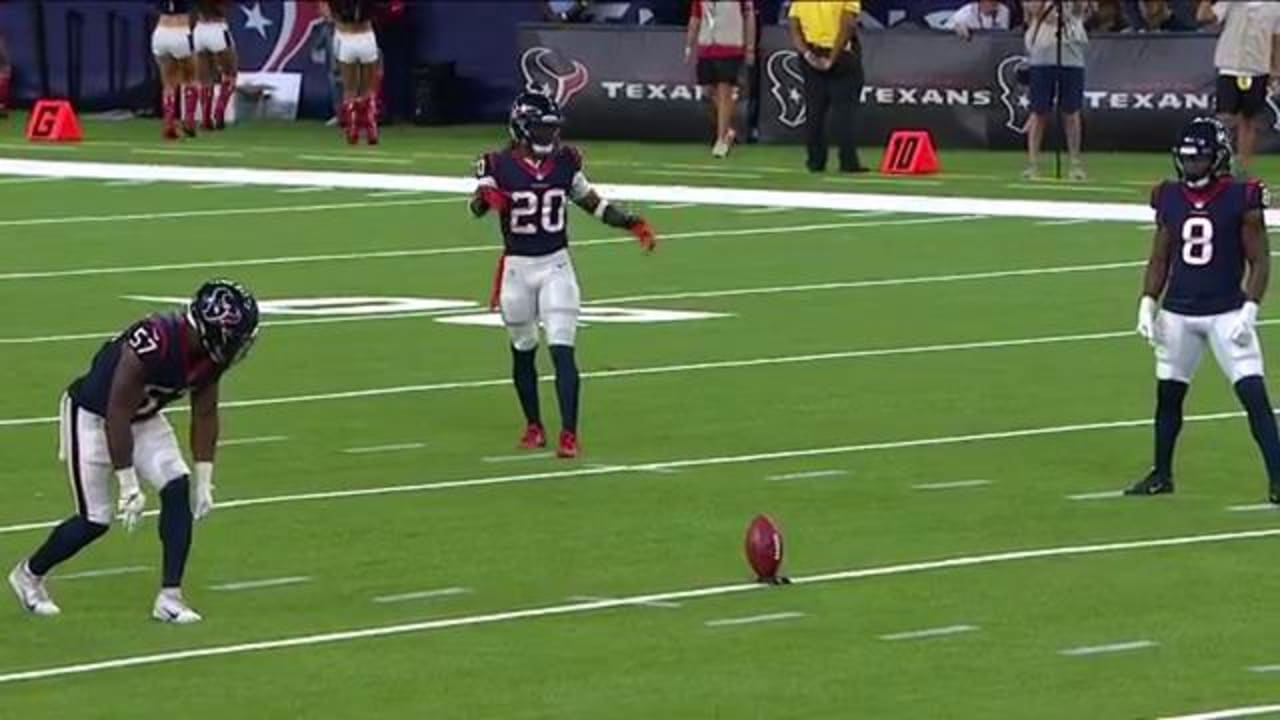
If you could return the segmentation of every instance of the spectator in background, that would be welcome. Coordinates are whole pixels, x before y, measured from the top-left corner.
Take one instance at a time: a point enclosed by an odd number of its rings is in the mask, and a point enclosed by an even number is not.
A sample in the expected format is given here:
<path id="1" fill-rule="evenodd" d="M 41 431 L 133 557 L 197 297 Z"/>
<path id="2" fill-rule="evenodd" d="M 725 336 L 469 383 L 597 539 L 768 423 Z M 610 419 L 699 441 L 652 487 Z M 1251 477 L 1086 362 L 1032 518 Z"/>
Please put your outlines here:
<path id="1" fill-rule="evenodd" d="M 790 4 L 788 13 L 791 39 L 796 52 L 803 58 L 804 92 L 806 107 L 805 129 L 807 148 L 807 167 L 810 172 L 825 172 L 828 152 L 826 122 L 829 111 L 839 147 L 839 167 L 841 172 L 854 173 L 866 172 L 857 155 L 854 120 L 864 81 L 860 43 L 857 36 L 856 26 L 861 7 L 860 0 L 804 0 Z"/>
<path id="2" fill-rule="evenodd" d="M 1255 150 L 1257 129 L 1266 106 L 1269 85 L 1274 86 L 1280 74 L 1280 3 L 1245 1 L 1211 3 L 1203 0 L 1197 8 L 1197 21 L 1219 24 L 1220 32 L 1215 51 L 1214 62 L 1217 69 L 1216 100 L 1218 117 L 1235 135 L 1237 171 L 1246 175 Z"/>
<path id="3" fill-rule="evenodd" d="M 11 84 L 12 70 L 4 40 L 3 35 L 0 33 L 0 119 L 6 118 L 8 114 L 9 97 Z"/>
<path id="4" fill-rule="evenodd" d="M 1139 5 L 1141 24 L 1134 29 L 1139 32 L 1188 32 L 1196 29 L 1193 25 L 1188 23 L 1174 13 L 1168 0 L 1140 0 Z"/>
<path id="5" fill-rule="evenodd" d="M 716 137 L 712 152 L 714 157 L 723 158 L 728 154 L 736 138 L 736 132 L 732 125 L 736 108 L 738 84 L 743 65 L 754 63 L 756 33 L 754 8 L 751 0 L 693 0 L 689 17 L 685 51 L 686 63 L 696 56 L 696 74 L 698 84 L 704 87 L 714 109 Z"/>
<path id="6" fill-rule="evenodd" d="M 1011 11 L 1001 0 L 979 0 L 975 2 L 970 2 L 959 8 L 948 20 L 945 27 L 967 41 L 974 31 L 1009 30 L 1011 26 Z"/>
<path id="7" fill-rule="evenodd" d="M 1123 32 L 1128 29 L 1128 23 L 1120 0 L 1097 0 L 1085 24 L 1085 29 L 1090 33 L 1116 33 Z"/>
<path id="8" fill-rule="evenodd" d="M 1077 181 L 1086 179 L 1082 156 L 1082 109 L 1085 72 L 1085 54 L 1089 43 L 1083 20 L 1091 7 L 1087 0 L 1025 0 L 1024 13 L 1028 26 L 1024 36 L 1029 59 L 1029 82 L 1031 113 L 1027 126 L 1028 163 L 1022 177 L 1029 180 L 1039 177 L 1039 157 L 1050 113 L 1056 103 L 1062 114 L 1070 161 L 1069 178 Z"/>

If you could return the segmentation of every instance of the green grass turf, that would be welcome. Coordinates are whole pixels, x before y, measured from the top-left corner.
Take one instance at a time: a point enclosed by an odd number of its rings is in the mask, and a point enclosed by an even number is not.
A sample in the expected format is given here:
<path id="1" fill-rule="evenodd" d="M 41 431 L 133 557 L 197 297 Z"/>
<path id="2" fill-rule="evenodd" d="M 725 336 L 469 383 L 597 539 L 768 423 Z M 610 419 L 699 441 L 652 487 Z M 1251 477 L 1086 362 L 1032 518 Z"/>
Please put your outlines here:
<path id="1" fill-rule="evenodd" d="M 1274 538 L 979 565 L 687 600 L 677 608 L 627 607 L 0 685 L 0 716 L 185 717 L 1143 717 L 1280 700 L 1274 680 L 1247 667 L 1278 662 L 1271 602 L 1280 586 L 1269 572 Z M 1149 457 L 1149 428 L 1137 427 L 689 467 L 671 473 L 629 472 L 221 509 L 199 526 L 187 591 L 207 622 L 182 629 L 147 622 L 155 572 L 51 581 L 65 614 L 51 622 L 0 611 L 0 674 L 96 660 L 561 604 L 571 595 L 618 596 L 732 584 L 747 579 L 740 538 L 753 513 L 771 512 L 787 530 L 789 571 L 793 576 L 995 552 L 1277 527 L 1273 514 L 1227 512 L 1226 506 L 1263 500 L 1263 473 L 1242 419 L 1187 424 L 1178 458 L 1179 495 L 1151 500 L 1067 501 L 1065 495 L 1115 489 L 1141 475 Z M 559 472 L 595 463 L 638 464 L 1135 419 L 1150 413 L 1151 354 L 1136 336 L 588 378 L 584 390 L 583 461 L 484 462 L 483 457 L 510 454 L 519 427 L 502 331 L 413 318 L 266 327 L 251 358 L 228 379 L 223 397 L 233 401 L 485 379 L 499 385 L 227 409 L 224 437 L 288 436 L 284 442 L 225 447 L 219 456 L 219 498 L 236 499 Z M 755 288 L 744 294 L 626 302 L 627 307 L 714 311 L 730 317 L 693 322 L 588 326 L 579 337 L 586 372 L 1128 330 L 1140 268 L 804 291 L 793 286 L 1141 260 L 1150 234 L 1127 222 L 1048 226 L 1014 218 L 897 226 L 911 215 L 859 219 L 817 210 L 750 215 L 718 207 L 644 211 L 664 235 L 848 222 L 830 230 L 670 239 L 650 258 L 629 243 L 580 246 L 574 253 L 586 299 Z M 368 295 L 483 300 L 494 261 L 492 221 L 470 221 L 460 202 L 126 221 L 132 213 L 386 202 L 352 190 L 290 195 L 252 187 L 197 191 L 176 183 L 124 188 L 86 180 L 0 184 L 0 365 L 6 374 L 0 420 L 52 416 L 60 389 L 86 365 L 98 339 L 15 340 L 113 331 L 154 306 L 123 295 L 183 296 L 207 276 L 226 273 L 251 284 L 263 299 Z M 0 425 L 0 526 L 54 520 L 70 507 L 51 424 Z M 842 188 L 802 173 L 766 173 L 762 181 L 642 175 L 675 163 L 703 163 L 701 147 L 587 143 L 596 180 Z M 342 147 L 328 130 L 306 126 L 237 129 L 215 139 L 219 148 L 260 147 L 235 164 L 294 167 L 300 154 L 368 155 Z M 381 154 L 448 153 L 389 171 L 461 173 L 499 129 L 392 129 Z M 67 151 L 0 148 L 4 155 L 136 162 L 135 149 L 160 147 L 149 123 L 89 124 L 91 142 Z M 1001 180 L 942 179 L 923 192 L 1033 197 L 1005 186 L 1021 167 L 1016 156 L 943 152 L 944 165 Z M 152 518 L 135 537 L 115 531 L 61 572 L 159 564 Z M 1161 156 L 1094 158 L 1095 183 L 1133 189 L 1082 198 L 1141 202 L 1141 187 L 1164 170 Z M 1207 358 L 1187 412 L 1233 411 L 1231 391 Z M 465 247 L 474 251 L 392 258 L 228 265 L 267 258 Z M 735 170 L 792 165 L 796 148 L 746 148 L 724 164 Z M 1062 657 L 1062 648 L 1149 639 L 1159 647 L 1094 657 Z M 879 635 L 962 623 L 979 631 L 929 640 L 886 642 Z M 44 536 L 39 530 L 0 533 L 0 558 L 18 559 Z M 468 594 L 402 603 L 372 603 L 377 596 L 447 587 L 471 588 Z M 305 584 L 226 593 L 211 584 L 309 575 Z M 709 628 L 708 620 L 784 612 L 805 614 L 784 622 Z M 618 236 L 578 213 L 572 231 L 578 241 Z M 986 479 L 990 486 L 921 492 L 913 484 Z M 352 456 L 345 448 L 419 442 L 419 448 Z M 10 274 L 117 268 L 117 272 L 32 278 Z M 2 225 L 8 220 L 99 217 L 71 224 Z M 825 469 L 845 474 L 779 481 L 769 476 Z M 151 272 L 138 266 L 201 262 L 207 267 Z M 555 418 L 551 384 L 543 384 L 544 411 Z M 233 162 L 172 156 L 147 161 Z M 1034 197 L 1081 196 L 1051 187 Z"/>

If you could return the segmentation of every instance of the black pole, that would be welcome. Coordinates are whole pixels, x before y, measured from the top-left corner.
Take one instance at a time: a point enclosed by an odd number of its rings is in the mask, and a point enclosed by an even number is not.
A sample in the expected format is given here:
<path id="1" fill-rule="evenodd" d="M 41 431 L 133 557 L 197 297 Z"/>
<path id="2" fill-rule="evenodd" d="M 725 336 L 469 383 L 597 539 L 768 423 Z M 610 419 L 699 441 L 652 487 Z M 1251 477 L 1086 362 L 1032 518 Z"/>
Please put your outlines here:
<path id="1" fill-rule="evenodd" d="M 1057 16 L 1056 31 L 1056 61 L 1055 76 L 1058 80 L 1055 84 L 1056 88 L 1055 116 L 1056 120 L 1056 130 L 1054 134 L 1055 178 L 1061 180 L 1062 176 L 1061 157 L 1063 137 L 1065 133 L 1064 119 L 1061 105 L 1062 97 L 1062 85 L 1063 69 L 1062 65 L 1063 53 L 1063 31 L 1066 19 L 1063 0 L 1053 0 L 1056 5 Z"/>

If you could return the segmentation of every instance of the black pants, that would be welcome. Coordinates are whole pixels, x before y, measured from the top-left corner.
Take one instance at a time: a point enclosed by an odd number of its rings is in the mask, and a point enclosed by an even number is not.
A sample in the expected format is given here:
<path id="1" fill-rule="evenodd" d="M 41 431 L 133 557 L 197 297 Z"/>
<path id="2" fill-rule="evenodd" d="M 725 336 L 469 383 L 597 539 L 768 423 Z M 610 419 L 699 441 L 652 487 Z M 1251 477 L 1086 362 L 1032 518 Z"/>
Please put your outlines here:
<path id="1" fill-rule="evenodd" d="M 850 171 L 860 167 L 855 140 L 855 113 L 860 100 L 864 79 L 860 56 L 845 51 L 831 68 L 825 71 L 818 70 L 807 63 L 803 63 L 805 100 L 807 108 L 805 126 L 807 149 L 807 166 L 810 171 L 823 171 L 826 167 L 828 151 L 826 127 L 828 114 L 839 151 L 839 166 L 841 171 Z"/>

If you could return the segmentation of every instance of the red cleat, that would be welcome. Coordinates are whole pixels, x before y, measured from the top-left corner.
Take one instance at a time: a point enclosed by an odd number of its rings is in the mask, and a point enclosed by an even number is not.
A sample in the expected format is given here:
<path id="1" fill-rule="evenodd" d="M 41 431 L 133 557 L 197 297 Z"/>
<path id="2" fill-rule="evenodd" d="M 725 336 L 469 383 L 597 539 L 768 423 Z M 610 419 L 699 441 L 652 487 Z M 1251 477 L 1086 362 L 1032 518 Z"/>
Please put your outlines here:
<path id="1" fill-rule="evenodd" d="M 217 128 L 214 123 L 211 119 L 206 119 L 202 121 L 200 128 L 206 131 L 213 131 Z"/>
<path id="2" fill-rule="evenodd" d="M 532 450 L 542 448 L 546 446 L 546 441 L 545 432 L 542 426 L 537 424 L 529 424 L 520 440 L 518 447 L 527 450 Z"/>
<path id="3" fill-rule="evenodd" d="M 175 140 L 179 139 L 179 134 L 176 127 L 171 125 L 166 125 L 163 130 L 163 137 L 167 140 Z"/>
<path id="4" fill-rule="evenodd" d="M 579 454 L 579 448 L 577 438 L 575 433 L 567 431 L 562 431 L 560 435 L 558 447 L 556 453 L 557 457 L 567 459 L 577 458 Z"/>

